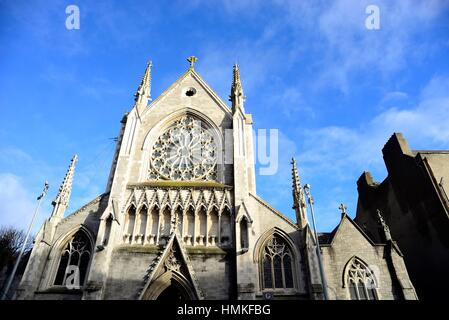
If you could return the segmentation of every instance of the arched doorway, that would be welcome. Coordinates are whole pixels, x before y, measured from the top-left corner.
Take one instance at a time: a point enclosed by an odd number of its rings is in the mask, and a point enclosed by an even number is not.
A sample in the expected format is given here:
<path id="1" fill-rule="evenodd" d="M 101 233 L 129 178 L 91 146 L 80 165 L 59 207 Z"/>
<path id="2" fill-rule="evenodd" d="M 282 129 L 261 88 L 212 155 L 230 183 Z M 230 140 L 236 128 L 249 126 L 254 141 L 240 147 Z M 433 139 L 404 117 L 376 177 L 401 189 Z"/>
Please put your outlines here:
<path id="1" fill-rule="evenodd" d="M 175 301 L 181 301 L 190 300 L 189 297 L 183 289 L 173 281 L 172 282 L 166 289 L 162 291 L 158 297 L 157 296 L 156 300 Z"/>
<path id="2" fill-rule="evenodd" d="M 181 274 L 177 272 L 168 271 L 158 277 L 146 288 L 144 293 L 141 298 L 145 300 L 169 300 L 173 301 L 192 300 L 197 300 L 198 297 L 194 288 L 191 284 L 190 281 Z"/>

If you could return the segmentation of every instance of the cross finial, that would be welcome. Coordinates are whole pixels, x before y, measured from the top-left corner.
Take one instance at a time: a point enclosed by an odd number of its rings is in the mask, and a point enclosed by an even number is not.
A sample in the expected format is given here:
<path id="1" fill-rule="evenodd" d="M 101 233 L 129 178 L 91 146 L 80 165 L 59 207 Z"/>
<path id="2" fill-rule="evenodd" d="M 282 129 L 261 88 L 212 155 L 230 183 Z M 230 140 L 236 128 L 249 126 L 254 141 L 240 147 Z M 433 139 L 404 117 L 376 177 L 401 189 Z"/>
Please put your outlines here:
<path id="1" fill-rule="evenodd" d="M 337 208 L 341 211 L 342 215 L 342 216 L 348 213 L 346 212 L 347 206 L 345 204 L 341 203 L 339 207 Z"/>
<path id="2" fill-rule="evenodd" d="M 190 67 L 188 68 L 192 69 L 194 68 L 194 64 L 198 61 L 198 58 L 194 56 L 191 56 L 187 58 L 188 63 L 189 61 Z"/>

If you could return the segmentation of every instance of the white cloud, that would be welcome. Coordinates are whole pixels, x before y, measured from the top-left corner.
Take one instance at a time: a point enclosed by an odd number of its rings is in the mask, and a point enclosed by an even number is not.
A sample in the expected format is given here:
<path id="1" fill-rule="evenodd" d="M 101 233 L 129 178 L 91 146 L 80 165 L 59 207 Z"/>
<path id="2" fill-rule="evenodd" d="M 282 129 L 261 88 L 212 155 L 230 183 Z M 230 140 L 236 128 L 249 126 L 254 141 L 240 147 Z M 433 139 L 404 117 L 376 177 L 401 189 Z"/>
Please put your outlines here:
<path id="1" fill-rule="evenodd" d="M 65 28 L 65 20 L 68 15 L 65 12 L 66 5 L 62 2 L 54 2 L 51 6 L 45 1 L 39 0 L 32 3 L 24 2 L 3 2 L 2 9 L 22 26 L 29 35 L 41 45 L 54 51 L 58 51 L 65 55 L 72 57 L 76 55 L 86 55 L 89 51 L 85 37 L 79 32 L 71 32 Z M 83 28 L 84 18 L 84 12 L 81 10 L 81 28 Z M 17 32 L 17 30 L 8 30 L 12 32 Z M 58 27 L 54 25 L 60 23 Z"/>
<path id="2" fill-rule="evenodd" d="M 383 111 L 366 123 L 361 124 L 355 127 L 329 126 L 316 129 L 303 131 L 298 141 L 302 141 L 300 150 L 299 161 L 300 169 L 313 184 L 319 185 L 317 206 L 320 213 L 319 221 L 324 228 L 330 230 L 338 220 L 337 207 L 340 201 L 346 202 L 351 213 L 355 214 L 357 193 L 356 188 L 356 181 L 363 171 L 372 171 L 376 180 L 381 181 L 387 175 L 381 151 L 385 143 L 394 132 L 402 132 L 412 149 L 449 149 L 449 96 L 449 92 L 444 93 L 444 88 L 449 88 L 449 78 L 436 75 L 422 91 L 419 103 L 413 108 L 404 109 L 392 107 Z"/>
<path id="3" fill-rule="evenodd" d="M 33 214 L 36 203 L 32 200 L 36 199 L 27 189 L 22 179 L 14 174 L 6 173 L 0 173 L 0 224 L 3 226 L 13 226 L 21 229 L 26 230 Z"/>
<path id="4" fill-rule="evenodd" d="M 216 43 L 210 43 L 204 46 L 200 52 L 201 64 L 199 64 L 199 69 L 200 73 L 204 78 L 219 94 L 226 102 L 229 95 L 232 78 L 232 64 L 239 63 L 245 94 L 249 97 L 257 94 L 257 88 L 261 83 L 265 83 L 270 73 L 279 66 L 273 63 L 282 53 L 281 48 L 274 46 L 270 47 L 262 37 L 257 41 L 251 41 L 243 40 L 232 44 Z"/>
<path id="5" fill-rule="evenodd" d="M 357 200 L 356 181 L 363 171 L 371 171 L 375 179 L 381 181 L 386 176 L 386 171 L 381 150 L 391 135 L 395 132 L 402 132 L 412 149 L 449 149 L 449 92 L 444 93 L 444 88 L 449 88 L 449 77 L 436 76 L 423 88 L 420 101 L 413 107 L 407 109 L 392 107 L 381 112 L 369 121 L 353 127 L 348 127 L 336 125 L 298 131 L 300 136 L 286 136 L 281 131 L 279 137 L 279 170 L 274 176 L 258 176 L 258 193 L 293 219 L 295 213 L 289 208 L 292 202 L 291 193 L 291 183 L 290 158 L 296 154 L 300 173 L 303 183 L 311 183 L 315 200 L 318 226 L 323 231 L 332 229 L 337 223 L 340 217 L 338 208 L 341 201 L 347 204 L 351 215 L 355 215 Z M 407 97 L 407 93 L 401 93 L 400 97 Z"/>
<path id="6" fill-rule="evenodd" d="M 440 148 L 449 148 L 449 106 L 449 92 L 444 96 L 440 89 L 449 87 L 449 78 L 435 76 L 423 90 L 421 95 L 423 99 L 413 108 L 402 109 L 393 107 L 385 110 L 368 122 L 352 128 L 337 126 L 330 126 L 317 129 L 304 131 L 304 151 L 301 155 L 300 160 L 315 172 L 331 173 L 335 174 L 341 178 L 348 177 L 347 172 L 361 172 L 366 169 L 380 169 L 383 165 L 381 154 L 381 149 L 391 135 L 395 132 L 402 132 L 412 148 L 416 149 L 433 147 Z"/>
<path id="7" fill-rule="evenodd" d="M 5 148 L 1 149 L 0 156 L 0 162 L 4 163 L 13 164 L 18 161 L 28 163 L 32 161 L 32 157 L 22 150 L 21 150 L 17 148 L 7 147 L 9 148 Z"/>
<path id="8" fill-rule="evenodd" d="M 440 75 L 433 77 L 429 83 L 424 87 L 420 95 L 422 100 L 432 100 L 440 98 L 447 98 L 449 95 L 448 89 L 449 81 L 449 76 L 445 76 Z"/>
<path id="9" fill-rule="evenodd" d="M 273 175 L 258 175 L 258 171 L 256 167 L 257 181 L 257 193 L 269 201 L 271 205 L 280 209 L 284 207 L 288 202 L 287 209 L 292 202 L 291 193 L 291 165 L 290 167 L 291 158 L 295 155 L 297 148 L 295 142 L 287 137 L 283 132 L 279 130 L 279 134 L 278 147 L 279 151 L 278 158 L 278 171 Z M 291 210 L 283 210 L 285 215 L 286 214 L 291 217 L 293 216 L 293 211 Z"/>
<path id="10" fill-rule="evenodd" d="M 272 38 L 280 37 L 287 32 L 292 36 L 284 56 L 295 57 L 299 62 L 306 46 L 308 53 L 313 55 L 315 59 L 313 65 L 309 66 L 315 70 L 314 75 L 311 81 L 314 88 L 334 87 L 346 93 L 354 83 L 352 80 L 354 76 L 358 76 L 368 83 L 378 77 L 385 79 L 391 79 L 398 72 L 403 70 L 411 63 L 421 62 L 427 60 L 435 45 L 431 39 L 426 40 L 426 32 L 438 16 L 442 14 L 448 7 L 449 1 L 430 0 L 417 2 L 412 0 L 396 1 L 379 0 L 374 3 L 368 0 L 305 1 L 287 0 L 277 0 L 272 3 L 271 9 L 273 13 L 272 18 L 267 23 L 266 29 L 273 31 Z M 366 7 L 371 4 L 379 5 L 381 26 L 380 30 L 367 30 L 365 26 L 365 20 L 368 16 L 365 11 Z M 253 11 L 259 10 L 262 6 L 248 1 L 244 3 L 246 7 L 252 5 Z M 422 39 L 419 43 L 415 43 L 417 38 Z M 243 15 L 252 10 L 244 10 Z M 275 41 L 271 42 L 276 45 Z"/>
<path id="11" fill-rule="evenodd" d="M 280 110 L 283 116 L 288 119 L 309 118 L 313 118 L 316 116 L 316 112 L 314 110 L 305 100 L 302 92 L 300 87 L 295 86 L 287 86 L 272 94 L 268 97 L 270 106 Z"/>
<path id="12" fill-rule="evenodd" d="M 376 5 L 380 7 L 380 30 L 366 30 L 365 25 L 366 16 L 365 9 L 367 5 L 372 4 L 371 1 L 356 1 L 339 0 L 333 2 L 318 18 L 320 31 L 326 40 L 328 48 L 322 72 L 316 84 L 336 86 L 346 93 L 349 89 L 349 77 L 358 73 L 365 73 L 365 79 L 375 78 L 375 73 L 380 73 L 380 77 L 389 78 L 398 71 L 403 70 L 413 59 L 424 60 L 432 43 L 424 42 L 419 45 L 413 45 L 413 50 L 409 50 L 417 34 L 424 34 L 429 24 L 438 14 L 443 4 L 439 1 L 418 2 L 414 1 L 376 1 Z"/>
<path id="13" fill-rule="evenodd" d="M 399 91 L 392 91 L 385 94 L 380 103 L 382 105 L 386 104 L 390 104 L 399 102 L 406 101 L 409 99 L 409 95 L 407 93 Z"/>
<path id="14" fill-rule="evenodd" d="M 0 166 L 5 173 L 0 173 L 0 225 L 6 225 L 11 224 L 26 229 L 29 223 L 36 204 L 35 200 L 41 191 L 45 180 L 49 182 L 50 187 L 47 195 L 44 199 L 41 206 L 39 216 L 34 225 L 33 233 L 37 232 L 44 220 L 49 217 L 53 208 L 51 202 L 56 195 L 69 165 L 71 155 L 67 157 L 67 162 L 55 165 L 35 159 L 21 149 L 11 147 L 0 149 Z M 82 151 L 79 155 L 79 160 L 75 169 L 71 198 L 65 214 L 67 215 L 76 210 L 102 193 L 105 188 L 114 146 L 111 140 L 96 148 L 92 153 Z"/>

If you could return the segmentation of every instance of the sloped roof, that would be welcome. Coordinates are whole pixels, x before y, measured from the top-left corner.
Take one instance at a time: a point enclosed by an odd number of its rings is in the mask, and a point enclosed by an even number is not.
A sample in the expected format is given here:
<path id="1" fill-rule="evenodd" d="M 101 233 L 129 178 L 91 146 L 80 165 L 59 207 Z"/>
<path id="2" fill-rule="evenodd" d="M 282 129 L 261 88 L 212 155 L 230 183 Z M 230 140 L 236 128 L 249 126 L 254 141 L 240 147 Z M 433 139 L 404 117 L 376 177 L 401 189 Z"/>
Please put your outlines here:
<path id="1" fill-rule="evenodd" d="M 295 223 L 290 219 L 282 213 L 274 208 L 264 200 L 260 197 L 251 193 L 250 192 L 250 196 L 254 198 L 256 200 L 261 204 L 266 207 L 271 211 L 277 215 L 293 227 L 297 229 L 298 229 L 298 227 L 296 223 Z"/>

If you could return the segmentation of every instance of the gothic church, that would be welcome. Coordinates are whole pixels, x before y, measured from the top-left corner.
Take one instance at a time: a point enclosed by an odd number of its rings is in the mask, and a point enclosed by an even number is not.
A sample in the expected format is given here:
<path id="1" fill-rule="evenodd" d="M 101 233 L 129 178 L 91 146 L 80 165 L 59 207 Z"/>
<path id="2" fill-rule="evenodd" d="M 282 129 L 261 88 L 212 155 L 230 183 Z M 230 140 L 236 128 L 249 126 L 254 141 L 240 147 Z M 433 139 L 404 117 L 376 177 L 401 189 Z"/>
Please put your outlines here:
<path id="1" fill-rule="evenodd" d="M 149 63 L 136 93 L 134 106 L 122 119 L 116 148 L 105 192 L 69 215 L 64 215 L 69 201 L 77 156 L 73 158 L 53 205 L 54 209 L 39 231 L 27 266 L 16 294 L 16 299 L 171 299 L 184 300 L 207 299 L 256 299 L 345 300 L 418 299 L 409 278 L 400 249 L 389 235 L 388 228 L 379 212 L 379 222 L 384 234 L 382 241 L 374 242 L 346 213 L 343 206 L 341 221 L 333 232 L 315 235 L 308 221 L 306 195 L 301 184 L 296 163 L 292 161 L 293 199 L 296 221 L 292 221 L 257 195 L 252 133 L 252 116 L 245 112 L 243 87 L 238 66 L 234 66 L 229 106 L 216 94 L 195 70 L 196 57 L 189 57 L 189 69 L 155 100 L 151 101 L 151 63 Z"/>

